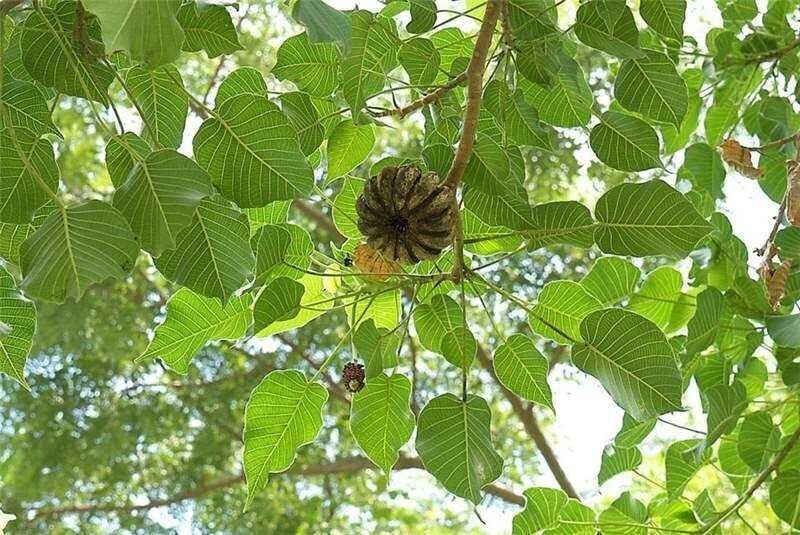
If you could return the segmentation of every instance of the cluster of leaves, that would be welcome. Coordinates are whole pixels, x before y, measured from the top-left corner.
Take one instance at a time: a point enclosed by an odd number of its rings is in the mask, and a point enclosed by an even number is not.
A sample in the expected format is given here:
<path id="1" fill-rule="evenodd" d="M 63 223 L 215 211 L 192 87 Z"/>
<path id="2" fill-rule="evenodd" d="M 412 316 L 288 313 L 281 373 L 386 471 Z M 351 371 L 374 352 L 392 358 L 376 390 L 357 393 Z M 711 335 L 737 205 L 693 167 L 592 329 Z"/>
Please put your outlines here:
<path id="1" fill-rule="evenodd" d="M 484 488 L 502 476 L 504 461 L 492 445 L 491 412 L 485 399 L 469 392 L 469 371 L 481 346 L 467 322 L 467 305 L 493 292 L 528 314 L 530 334 L 515 334 L 494 348 L 493 371 L 509 392 L 552 410 L 543 341 L 570 347 L 572 365 L 597 379 L 626 414 L 622 429 L 603 455 L 599 483 L 641 464 L 639 446 L 662 415 L 683 409 L 683 393 L 697 384 L 708 423 L 703 439 L 672 443 L 666 452 L 666 493 L 646 506 L 626 492 L 600 515 L 558 489 L 526 490 L 527 507 L 514 519 L 514 532 L 629 532 L 631 528 L 714 532 L 769 478 L 773 512 L 799 529 L 800 476 L 797 408 L 755 404 L 765 393 L 767 362 L 775 364 L 792 401 L 800 352 L 800 314 L 791 314 L 800 295 L 800 272 L 789 272 L 777 302 L 748 267 L 748 252 L 720 208 L 727 169 L 715 147 L 733 134 L 747 135 L 759 142 L 758 179 L 765 194 L 779 203 L 787 194 L 787 160 L 796 157 L 790 142 L 800 126 L 796 110 L 799 39 L 787 20 L 798 9 L 795 0 L 773 0 L 762 14 L 752 0 L 717 0 L 724 26 L 708 32 L 704 50 L 684 35 L 685 1 L 642 0 L 637 17 L 622 0 L 590 0 L 579 5 L 574 25 L 564 30 L 553 0 L 492 0 L 468 10 L 492 21 L 480 29 L 491 34 L 487 65 L 472 66 L 477 37 L 442 22 L 434 0 L 390 1 L 380 13 L 336 11 L 319 0 L 296 0 L 292 15 L 306 30 L 282 42 L 272 74 L 284 91 L 273 92 L 257 69 L 237 68 L 218 85 L 212 109 L 186 89 L 174 62 L 182 51 L 218 56 L 241 48 L 227 8 L 177 0 L 58 0 L 0 14 L 0 254 L 7 264 L 0 272 L 0 370 L 27 387 L 23 371 L 36 324 L 35 300 L 59 302 L 80 298 L 91 284 L 129 275 L 143 251 L 165 278 L 180 287 L 167 302 L 165 319 L 138 360 L 160 359 L 175 372 L 186 373 L 194 356 L 207 342 L 269 336 L 298 328 L 333 309 L 345 310 L 348 329 L 312 378 L 297 370 L 274 370 L 252 391 L 244 416 L 244 463 L 249 505 L 273 474 L 290 469 L 298 449 L 319 435 L 328 391 L 318 378 L 348 344 L 366 367 L 366 387 L 353 396 L 350 425 L 354 440 L 373 463 L 388 474 L 416 430 L 415 448 L 424 467 L 449 491 L 478 505 Z M 365 183 L 358 173 L 408 161 L 445 177 L 454 166 L 469 99 L 462 84 L 476 74 L 483 83 L 475 140 L 460 183 L 461 227 L 453 247 L 437 259 L 379 279 L 347 259 L 362 240 L 354 205 Z M 539 203 L 528 196 L 525 161 L 533 151 L 547 151 L 566 129 L 587 129 L 589 147 L 604 165 L 625 173 L 649 172 L 607 190 L 591 209 L 574 200 Z M 106 140 L 105 161 L 114 192 L 110 199 L 74 203 L 62 182 L 54 151 L 62 137 L 50 119 L 52 101 L 73 97 L 87 104 Z M 603 253 L 583 279 L 551 281 L 532 303 L 495 284 L 487 268 L 515 255 L 558 244 Z M 417 416 L 410 410 L 414 383 L 402 372 L 405 338 L 414 335 L 421 346 L 463 373 L 463 390 L 433 397 Z M 326 201 L 345 243 L 320 252 L 304 229 L 286 221 L 291 202 L 313 197 Z M 420 154 L 389 157 L 366 166 L 378 130 L 417 111 L 425 121 Z M 695 473 L 716 458 L 739 496 L 719 513 L 707 494 L 682 502 L 683 490 Z M 613 100 L 603 110 L 574 55 L 580 46 L 600 50 L 614 67 Z M 140 134 L 106 124 L 99 105 L 119 115 L 108 88 L 115 82 L 123 89 L 142 122 Z M 766 263 L 800 257 L 800 228 L 777 228 L 762 252 Z M 688 271 L 665 265 L 643 274 L 639 258 L 692 259 Z M 192 158 L 180 152 L 190 108 L 205 120 L 191 139 Z M 399 92 L 408 94 L 405 105 L 395 104 Z M 756 353 L 770 339 L 770 355 Z"/>

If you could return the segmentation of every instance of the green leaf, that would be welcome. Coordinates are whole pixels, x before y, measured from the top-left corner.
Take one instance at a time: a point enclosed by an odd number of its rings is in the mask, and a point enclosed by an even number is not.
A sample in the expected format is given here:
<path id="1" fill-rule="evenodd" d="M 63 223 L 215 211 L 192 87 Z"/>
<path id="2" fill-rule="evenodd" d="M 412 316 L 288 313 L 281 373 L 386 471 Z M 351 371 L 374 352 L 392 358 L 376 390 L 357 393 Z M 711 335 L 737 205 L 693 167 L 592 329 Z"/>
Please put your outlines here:
<path id="1" fill-rule="evenodd" d="M 755 471 L 761 471 L 767 466 L 771 458 L 778 450 L 780 445 L 781 433 L 778 427 L 773 424 L 770 414 L 766 412 L 758 412 L 746 415 L 743 420 L 736 444 L 738 453 L 741 459 Z"/>
<path id="2" fill-rule="evenodd" d="M 602 115 L 598 124 L 592 128 L 590 135 L 590 144 L 592 149 L 601 161 L 613 168 L 625 171 L 641 171 L 661 166 L 659 155 L 659 141 L 655 130 L 645 122 L 633 116 L 610 110 Z"/>
<path id="3" fill-rule="evenodd" d="M 155 261 L 156 266 L 165 277 L 198 293 L 208 297 L 216 297 L 225 302 L 234 292 L 245 284 L 253 271 L 255 260 L 249 244 L 249 224 L 246 216 L 231 203 L 218 196 L 204 198 L 195 210 L 190 224 L 176 235 L 176 248 L 165 252 Z"/>
<path id="4" fill-rule="evenodd" d="M 23 51 L 22 59 L 26 70 L 34 80 L 68 95 L 83 97 L 106 104 L 108 87 L 114 78 L 113 71 L 93 55 L 80 53 L 71 38 L 75 31 L 75 2 L 65 1 L 56 4 L 54 9 L 44 7 L 36 10 L 32 10 L 22 26 L 20 46 Z M 96 25 L 88 24 L 89 37 L 94 38 L 96 33 Z"/>
<path id="5" fill-rule="evenodd" d="M 303 374 L 296 370 L 277 370 L 268 374 L 252 392 L 245 409 L 243 466 L 247 482 L 247 498 L 245 509 L 249 508 L 256 494 L 265 488 L 270 474 L 286 471 L 293 463 L 298 448 L 313 441 L 322 427 L 321 411 L 328 397 L 328 391 L 318 382 L 309 382 Z"/>
<path id="6" fill-rule="evenodd" d="M 355 208 L 357 199 L 363 191 L 364 187 L 364 180 L 347 176 L 344 180 L 341 189 L 334 200 L 332 208 L 333 221 L 341 234 L 350 239 L 361 239 L 362 235 L 357 226 L 358 216 Z"/>
<path id="7" fill-rule="evenodd" d="M 296 132 L 287 118 L 276 105 L 264 98 L 256 99 L 248 95 L 240 95 L 224 100 L 213 117 L 206 119 L 195 136 L 193 143 L 195 155 L 199 164 L 206 168 L 223 195 L 234 201 L 241 207 L 259 207 L 272 201 L 306 197 L 310 193 L 313 183 L 312 171 L 301 150 Z M 248 169 L 247 173 L 243 175 L 242 169 Z"/>
<path id="8" fill-rule="evenodd" d="M 602 257 L 597 259 L 588 274 L 580 281 L 580 285 L 591 295 L 599 301 L 604 307 L 615 304 L 632 293 L 640 277 L 640 270 L 626 259 L 615 257 Z"/>
<path id="9" fill-rule="evenodd" d="M 354 438 L 367 457 L 388 475 L 391 469 L 399 458 L 399 450 L 410 440 L 415 424 L 415 419 L 410 407 L 412 390 L 411 383 L 405 376 L 398 374 L 388 376 L 382 373 L 369 380 L 363 390 L 354 396 L 351 408 L 350 428 Z"/>
<path id="10" fill-rule="evenodd" d="M 623 62 L 615 81 L 614 92 L 616 98 L 622 106 L 631 111 L 639 113 L 645 117 L 657 121 L 673 124 L 676 128 L 680 127 L 688 107 L 688 97 L 686 85 L 668 56 L 653 50 L 645 50 L 645 57 L 629 59 Z"/>
<path id="11" fill-rule="evenodd" d="M 239 41 L 237 33 L 228 11 L 224 6 L 210 4 L 203 2 L 199 5 L 194 1 L 182 5 L 178 11 L 177 18 L 185 34 L 185 40 L 182 47 L 182 51 L 193 52 L 205 51 L 210 59 L 224 54 L 230 54 L 243 49 Z"/>
<path id="12" fill-rule="evenodd" d="M 13 278 L 6 269 L 0 266 L 0 321 L 4 326 L 4 333 L 0 335 L 0 373 L 4 373 L 16 381 L 27 390 L 30 389 L 24 375 L 24 369 L 26 361 L 31 349 L 33 337 L 36 330 L 37 320 L 35 305 L 21 294 Z"/>
<path id="13" fill-rule="evenodd" d="M 285 223 L 288 219 L 288 213 L 293 201 L 275 201 L 263 207 L 244 209 L 244 211 L 247 215 L 250 222 L 251 235 L 254 235 L 263 225 Z"/>
<path id="14" fill-rule="evenodd" d="M 562 42 L 558 36 L 531 41 L 520 41 L 514 44 L 517 50 L 515 58 L 517 70 L 521 76 L 546 88 L 551 87 L 555 80 L 560 67 L 560 56 L 563 51 Z"/>
<path id="15" fill-rule="evenodd" d="M 107 56 L 118 50 L 126 51 L 134 61 L 141 62 L 150 69 L 172 62 L 179 57 L 184 40 L 184 33 L 177 19 L 177 13 L 181 0 L 164 0 L 157 2 L 146 0 L 117 0 L 110 2 L 103 0 L 82 0 L 86 8 L 96 15 L 101 22 L 103 39 Z"/>
<path id="16" fill-rule="evenodd" d="M 292 235 L 287 228 L 281 225 L 265 224 L 259 228 L 251 238 L 250 243 L 256 259 L 255 268 L 255 285 L 261 285 L 274 278 L 273 271 L 279 271 L 287 257 L 287 253 L 292 242 Z"/>
<path id="17" fill-rule="evenodd" d="M 339 41 L 346 48 L 350 48 L 352 28 L 350 19 L 343 13 L 329 6 L 320 0 L 298 0 L 294 6 L 292 14 L 293 18 L 305 26 L 311 43 Z"/>
<path id="18" fill-rule="evenodd" d="M 667 328 L 676 311 L 680 306 L 680 300 L 682 296 L 683 280 L 680 272 L 669 266 L 661 266 L 648 274 L 639 290 L 631 298 L 629 305 L 630 310 L 639 314 L 648 319 L 663 329 Z M 691 307 L 691 314 L 694 314 L 694 307 Z"/>
<path id="19" fill-rule="evenodd" d="M 680 41 L 683 39 L 683 29 L 686 7 L 686 0 L 642 0 L 640 7 L 640 14 L 650 27 L 662 36 Z"/>
<path id="20" fill-rule="evenodd" d="M 597 530 L 595 524 L 596 520 L 594 511 L 576 499 L 569 499 L 566 505 L 561 512 L 558 527 L 547 531 L 547 535 L 594 535 Z"/>
<path id="21" fill-rule="evenodd" d="M 291 279 L 284 277 L 279 277 L 270 282 L 258 292 L 258 296 L 253 308 L 254 320 L 254 331 L 259 332 L 276 322 L 291 320 L 299 313 L 300 302 L 305 290 L 303 285 Z"/>
<path id="22" fill-rule="evenodd" d="M 557 33 L 556 21 L 557 13 L 553 6 L 552 0 L 509 0 L 507 8 L 508 12 L 508 22 L 512 35 L 517 39 L 535 39 Z"/>
<path id="23" fill-rule="evenodd" d="M 69 298 L 78 300 L 90 285 L 111 278 L 122 278 L 132 270 L 140 248 L 127 222 L 117 210 L 105 202 L 91 200 L 85 203 L 57 210 L 50 214 L 40 227 L 35 230 L 22 245 L 20 251 L 22 272 L 24 276 L 21 286 L 28 296 L 49 301 L 62 302 Z"/>
<path id="24" fill-rule="evenodd" d="M 681 409 L 682 382 L 673 350 L 663 333 L 650 321 L 634 313 L 622 309 L 610 308 L 591 313 L 581 322 L 580 330 L 583 342 L 573 346 L 572 359 L 577 367 L 599 379 L 616 403 L 635 419 L 640 421 L 669 412 Z"/>
<path id="25" fill-rule="evenodd" d="M 558 526 L 558 520 L 569 499 L 567 495 L 560 489 L 542 488 L 528 488 L 523 492 L 525 499 L 525 506 L 523 510 L 515 515 L 512 522 L 512 535 L 527 535 Z"/>
<path id="26" fill-rule="evenodd" d="M 624 492 L 606 509 L 599 515 L 599 525 L 604 535 L 647 535 L 648 527 L 633 527 L 636 526 L 646 526 L 648 515 L 647 507 L 631 495 L 630 492 Z"/>
<path id="27" fill-rule="evenodd" d="M 188 99 L 182 84 L 175 81 L 182 80 L 178 71 L 174 66 L 168 66 L 162 69 L 154 70 L 146 70 L 140 67 L 133 67 L 126 73 L 126 81 L 131 93 L 131 98 L 135 99 L 144 114 L 145 131 L 154 142 L 156 147 L 160 145 L 167 148 L 178 148 L 182 142 L 185 123 L 188 110 Z M 149 127 L 154 128 L 151 133 Z"/>
<path id="28" fill-rule="evenodd" d="M 218 111 L 226 101 L 230 99 L 244 94 L 250 96 L 251 99 L 268 98 L 268 90 L 263 77 L 259 71 L 252 67 L 240 67 L 225 77 L 222 81 L 215 96 L 215 107 Z"/>
<path id="29" fill-rule="evenodd" d="M 697 297 L 695 314 L 689 322 L 686 348 L 688 355 L 699 353 L 713 344 L 720 327 L 720 321 L 724 305 L 724 298 L 720 291 L 712 287 L 708 287 L 700 293 Z"/>
<path id="30" fill-rule="evenodd" d="M 20 249 L 22 244 L 48 217 L 54 208 L 52 203 L 46 204 L 36 212 L 31 223 L 18 225 L 4 223 L 0 223 L 0 257 L 9 262 L 20 265 Z"/>
<path id="31" fill-rule="evenodd" d="M 478 255 L 490 255 L 502 252 L 511 252 L 519 248 L 523 242 L 522 236 L 516 234 L 509 235 L 510 231 L 507 227 L 497 226 L 492 226 L 485 223 L 469 210 L 462 210 L 461 212 L 463 229 L 465 241 L 465 249 Z M 493 239 L 486 239 L 495 236 L 497 236 Z"/>
<path id="32" fill-rule="evenodd" d="M 305 32 L 285 40 L 277 50 L 277 62 L 271 72 L 280 80 L 288 80 L 295 83 L 300 90 L 317 97 L 325 97 L 330 95 L 339 85 L 341 54 L 336 46 L 330 43 L 312 43 Z"/>
<path id="33" fill-rule="evenodd" d="M 715 146 L 721 143 L 726 133 L 739 119 L 739 107 L 733 102 L 726 100 L 715 101 L 707 110 L 704 122 L 704 127 L 708 143 Z"/>
<path id="34" fill-rule="evenodd" d="M 602 251 L 606 253 L 635 256 L 665 255 L 682 258 L 692 251 L 697 242 L 713 229 L 682 194 L 661 180 L 654 180 L 637 184 L 621 184 L 608 191 L 598 200 L 595 210 L 597 225 L 595 240 Z"/>
<path id="35" fill-rule="evenodd" d="M 411 17 L 411 21 L 407 24 L 406 29 L 409 33 L 417 34 L 426 32 L 432 29 L 436 22 L 437 16 L 437 7 L 434 0 L 409 0 L 409 9 Z"/>
<path id="36" fill-rule="evenodd" d="M 552 149 L 547 132 L 543 129 L 538 120 L 538 113 L 524 99 L 522 91 L 518 89 L 512 93 L 504 82 L 497 80 L 492 80 L 487 85 L 484 91 L 484 105 L 494 117 L 500 127 L 504 128 L 504 134 L 511 143 L 523 146 L 531 146 L 548 150 Z"/>
<path id="37" fill-rule="evenodd" d="M 357 352 L 365 364 L 365 374 L 368 385 L 372 378 L 381 374 L 384 369 L 391 368 L 398 364 L 397 352 L 400 345 L 400 339 L 398 335 L 385 328 L 377 328 L 373 319 L 369 319 L 360 323 L 353 338 L 353 342 Z"/>
<path id="38" fill-rule="evenodd" d="M 575 33 L 580 41 L 589 46 L 616 56 L 626 58 L 643 56 L 642 52 L 639 47 L 639 33 L 632 13 L 625 3 L 612 0 L 591 0 L 580 5 L 576 16 Z"/>
<path id="39" fill-rule="evenodd" d="M 718 456 L 720 467 L 737 492 L 740 496 L 748 487 L 750 479 L 757 473 L 743 461 L 737 452 L 738 432 L 734 432 L 729 436 L 730 440 L 725 440 L 720 443 L 718 450 Z"/>
<path id="40" fill-rule="evenodd" d="M 166 306 L 166 316 L 163 322 L 156 327 L 154 336 L 143 353 L 136 358 L 136 363 L 158 357 L 171 369 L 180 374 L 187 374 L 193 356 L 208 342 L 214 340 L 236 340 L 246 335 L 253 319 L 252 304 L 252 296 L 248 294 L 232 299 L 223 307 L 218 299 L 201 296 L 186 288 L 181 288 L 171 296 Z"/>
<path id="41" fill-rule="evenodd" d="M 4 113 L 0 114 L 0 129 L 9 125 L 17 129 L 25 129 L 30 131 L 36 136 L 40 136 L 46 133 L 52 133 L 61 137 L 60 133 L 53 124 L 47 101 L 37 87 L 31 83 L 7 77 L 4 81 L 2 94 L 0 98 L 10 118 L 9 122 Z"/>
<path id="42" fill-rule="evenodd" d="M 427 349 L 436 353 L 442 354 L 442 341 L 446 333 L 465 323 L 462 309 L 453 299 L 446 295 L 435 295 L 426 303 L 422 303 L 415 308 L 413 316 L 415 326 L 421 345 Z"/>
<path id="43" fill-rule="evenodd" d="M 148 154 L 145 160 L 139 160 L 130 170 L 125 181 L 118 186 L 114 195 L 113 204 L 127 219 L 142 248 L 156 256 L 167 250 L 175 248 L 178 234 L 191 223 L 195 211 L 202 199 L 213 195 L 214 191 L 209 176 L 194 161 L 169 148 Z"/>
<path id="44" fill-rule="evenodd" d="M 800 313 L 786 316 L 767 316 L 766 321 L 767 330 L 770 336 L 778 345 L 788 347 L 800 347 Z"/>
<path id="45" fill-rule="evenodd" d="M 151 153 L 151 149 L 148 143 L 137 135 L 131 132 L 125 132 L 125 133 L 111 137 L 107 144 L 105 152 L 105 160 L 110 179 L 115 188 L 120 187 L 128 178 L 128 176 L 138 162 L 145 159 Z"/>
<path id="46" fill-rule="evenodd" d="M 305 275 L 297 281 L 304 286 L 305 290 L 300 303 L 301 307 L 300 312 L 292 319 L 276 322 L 256 334 L 259 338 L 266 338 L 272 335 L 288 331 L 305 325 L 314 319 L 324 314 L 334 305 L 331 295 L 326 292 L 323 285 L 322 277 L 311 275 Z"/>
<path id="47" fill-rule="evenodd" d="M 482 499 L 481 489 L 501 476 L 504 460 L 497 453 L 492 445 L 490 428 L 491 412 L 485 400 L 470 394 L 465 402 L 452 394 L 448 393 L 432 399 L 419 414 L 416 449 L 424 466 L 448 491 L 477 505 Z"/>
<path id="48" fill-rule="evenodd" d="M 398 325 L 401 307 L 401 302 L 400 289 L 389 289 L 386 291 L 376 293 L 369 299 L 365 299 L 358 302 L 352 306 L 346 307 L 346 311 L 348 322 L 352 325 L 358 326 L 362 322 L 373 319 L 376 326 L 380 328 L 395 329 Z"/>
<path id="49" fill-rule="evenodd" d="M 747 406 L 747 394 L 744 384 L 739 381 L 734 381 L 732 385 L 723 384 L 715 385 L 704 392 L 708 407 L 707 428 L 707 436 L 701 444 L 703 448 L 708 448 L 722 436 L 731 433 L 735 428 L 741 414 Z"/>
<path id="50" fill-rule="evenodd" d="M 693 184 L 709 193 L 715 199 L 719 199 L 723 197 L 723 186 L 726 175 L 726 171 L 719 153 L 706 143 L 696 143 L 687 148 L 685 152 L 684 164 L 681 170 L 685 170 L 689 175 Z"/>
<path id="51" fill-rule="evenodd" d="M 563 280 L 548 282 L 538 296 L 537 302 L 529 312 L 529 323 L 533 331 L 560 344 L 569 344 L 581 341 L 581 323 L 586 316 L 602 307 L 601 303 L 591 295 L 579 284 L 573 281 Z"/>
<path id="52" fill-rule="evenodd" d="M 800 473 L 796 470 L 791 470 L 779 474 L 771 484 L 769 490 L 770 502 L 772 509 L 778 517 L 786 522 L 794 529 L 800 529 L 800 486 Z"/>
<path id="53" fill-rule="evenodd" d="M 528 100 L 537 111 L 541 120 L 554 126 L 570 127 L 585 126 L 590 120 L 593 101 L 592 93 L 586 81 L 584 73 L 576 62 L 565 54 L 561 54 L 558 59 L 560 67 L 552 86 L 547 87 L 521 80 L 519 84 Z"/>
<path id="54" fill-rule="evenodd" d="M 328 159 L 327 174 L 327 181 L 343 176 L 364 161 L 370 153 L 376 140 L 372 124 L 358 125 L 349 120 L 344 120 L 336 126 L 328 141 L 327 150 Z"/>
<path id="55" fill-rule="evenodd" d="M 49 200 L 50 196 L 38 182 L 42 181 L 53 194 L 58 191 L 60 176 L 59 169 L 56 163 L 51 143 L 43 138 L 39 138 L 27 129 L 13 127 L 0 130 L 0 222 L 19 224 L 29 223 L 37 210 Z"/>
<path id="56" fill-rule="evenodd" d="M 594 242 L 594 222 L 588 208 L 576 201 L 555 201 L 537 205 L 532 208 L 531 213 L 533 224 L 527 228 L 525 235 L 529 237 L 528 248 L 535 249 L 556 244 L 567 244 L 587 248 L 592 246 Z"/>
<path id="57" fill-rule="evenodd" d="M 506 340 L 504 344 L 500 345 L 495 352 L 493 360 L 493 367 L 500 383 L 512 392 L 527 400 L 547 407 L 554 411 L 551 391 L 547 381 L 547 377 L 549 370 L 548 360 L 537 349 L 533 340 L 521 334 L 514 334 Z"/>
<path id="58" fill-rule="evenodd" d="M 637 446 L 652 432 L 656 424 L 656 418 L 639 422 L 626 413 L 623 416 L 622 425 L 620 430 L 615 437 L 614 441 L 614 445 L 623 448 L 629 448 Z"/>
<path id="59" fill-rule="evenodd" d="M 458 28 L 444 28 L 429 36 L 440 56 L 441 60 L 441 71 L 437 76 L 436 82 L 441 83 L 445 82 L 449 79 L 456 60 L 463 62 L 468 61 L 472 54 L 473 48 L 473 40 Z"/>
<path id="60" fill-rule="evenodd" d="M 599 486 L 603 484 L 610 479 L 619 474 L 629 471 L 634 470 L 640 466 L 642 462 L 642 455 L 638 448 L 634 447 L 627 448 L 617 447 L 609 445 L 603 450 L 600 469 L 597 477 Z"/>
<path id="61" fill-rule="evenodd" d="M 447 331 L 441 341 L 441 352 L 447 361 L 456 366 L 463 369 L 469 368 L 477 352 L 477 344 L 473 335 L 465 326 L 459 325 L 451 330 Z"/>
<path id="62" fill-rule="evenodd" d="M 325 136 L 325 131 L 316 108 L 308 94 L 299 92 L 287 92 L 280 95 L 281 108 L 297 133 L 299 142 L 304 155 L 311 155 L 321 144 Z"/>
<path id="63" fill-rule="evenodd" d="M 428 85 L 433 83 L 436 77 L 441 60 L 440 53 L 435 47 L 431 40 L 417 37 L 403 43 L 398 53 L 398 58 L 401 64 L 408 74 L 411 84 L 418 85 Z"/>
<path id="64" fill-rule="evenodd" d="M 668 493 L 670 499 L 675 499 L 681 496 L 685 487 L 694 476 L 699 469 L 708 462 L 710 455 L 710 450 L 706 450 L 700 458 L 695 453 L 701 441 L 693 439 L 674 442 L 668 447 L 665 458 L 666 480 L 666 485 Z"/>
<path id="65" fill-rule="evenodd" d="M 398 43 L 397 31 L 393 21 L 380 17 L 375 17 L 367 11 L 359 10 L 351 12 L 352 32 L 352 47 L 342 62 L 342 93 L 354 117 L 362 109 L 367 98 L 384 88 L 387 72 L 393 68 L 396 62 Z"/>
<path id="66" fill-rule="evenodd" d="M 286 223 L 267 228 L 261 233 L 256 233 L 251 241 L 252 246 L 257 258 L 256 271 L 256 284 L 261 284 L 278 277 L 285 277 L 296 280 L 303 277 L 304 271 L 310 266 L 310 257 L 314 248 L 311 238 L 307 231 L 297 225 Z M 277 234 L 283 231 L 288 233 L 288 244 L 284 251 L 282 248 L 285 237 Z"/>

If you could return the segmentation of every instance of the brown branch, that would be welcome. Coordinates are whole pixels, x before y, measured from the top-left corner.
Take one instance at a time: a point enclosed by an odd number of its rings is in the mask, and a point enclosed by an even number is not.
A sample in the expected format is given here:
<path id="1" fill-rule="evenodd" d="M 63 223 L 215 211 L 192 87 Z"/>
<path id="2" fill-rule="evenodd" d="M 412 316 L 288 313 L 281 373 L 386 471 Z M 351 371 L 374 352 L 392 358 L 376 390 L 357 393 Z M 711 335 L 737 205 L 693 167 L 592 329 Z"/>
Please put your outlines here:
<path id="1" fill-rule="evenodd" d="M 455 189 L 460 183 L 465 169 L 474 147 L 475 137 L 481 104 L 483 75 L 488 52 L 499 13 L 499 0 L 489 0 L 486 5 L 484 17 L 466 73 L 467 81 L 467 102 L 461 138 L 452 164 L 447 177 L 446 183 Z"/>
<path id="2" fill-rule="evenodd" d="M 294 200 L 291 207 L 293 207 L 313 221 L 327 232 L 338 242 L 344 242 L 347 238 L 341 234 L 331 219 L 323 212 L 318 208 L 307 202 L 302 200 Z"/>
<path id="3" fill-rule="evenodd" d="M 789 453 L 794 447 L 800 439 L 800 428 L 798 428 L 773 460 L 760 474 L 740 498 L 724 511 L 720 515 L 714 522 L 702 528 L 698 533 L 708 533 L 712 531 L 731 515 L 739 510 L 766 480 L 772 472 L 776 471 Z"/>
<path id="4" fill-rule="evenodd" d="M 560 464 L 554 452 L 539 426 L 531 407 L 527 405 L 515 394 L 503 386 L 497 377 L 490 358 L 483 347 L 479 345 L 477 352 L 478 359 L 487 370 L 510 404 L 528 434 L 533 440 L 546 462 L 551 472 L 561 488 L 571 497 L 576 499 L 580 498 Z"/>
<path id="5" fill-rule="evenodd" d="M 767 252 L 771 250 L 774 239 L 781 225 L 787 207 L 788 199 L 788 192 L 784 196 L 777 213 L 775 217 L 775 221 L 771 230 L 763 246 L 756 250 L 757 254 L 763 257 Z M 769 262 L 770 258 L 768 257 L 763 261 Z"/>
<path id="6" fill-rule="evenodd" d="M 372 113 L 371 116 L 377 118 L 381 117 L 394 116 L 402 118 L 416 110 L 421 108 L 439 99 L 443 95 L 467 80 L 467 72 L 465 71 L 432 92 L 414 101 L 403 107 L 386 110 L 380 112 Z"/>
<path id="7" fill-rule="evenodd" d="M 179 493 L 171 497 L 151 500 L 144 504 L 80 504 L 49 509 L 37 509 L 31 518 L 38 519 L 57 517 L 69 514 L 114 513 L 128 513 L 162 507 L 197 498 L 232 487 L 244 481 L 243 474 L 230 476 L 200 485 L 190 490 Z M 353 457 L 332 462 L 305 466 L 296 466 L 283 474 L 294 476 L 315 476 L 354 473 L 374 468 L 372 462 L 362 457 Z M 492 484 L 483 488 L 486 492 L 506 502 L 522 506 L 525 502 L 524 497 L 504 487 Z M 393 470 L 424 469 L 421 461 L 418 457 L 401 456 Z"/>
<path id="8" fill-rule="evenodd" d="M 24 0 L 0 0 L 0 14 L 4 14 L 23 3 Z"/>
<path id="9" fill-rule="evenodd" d="M 463 231 L 459 211 L 460 207 L 456 192 L 461 181 L 474 147 L 476 130 L 480 112 L 481 104 L 483 76 L 488 52 L 499 14 L 499 0 L 488 0 L 485 11 L 483 20 L 469 64 L 466 71 L 467 81 L 467 100 L 461 137 L 445 183 L 452 189 L 453 237 L 453 249 L 454 257 L 452 273 L 453 280 L 457 282 L 462 280 L 464 266 L 463 253 Z"/>

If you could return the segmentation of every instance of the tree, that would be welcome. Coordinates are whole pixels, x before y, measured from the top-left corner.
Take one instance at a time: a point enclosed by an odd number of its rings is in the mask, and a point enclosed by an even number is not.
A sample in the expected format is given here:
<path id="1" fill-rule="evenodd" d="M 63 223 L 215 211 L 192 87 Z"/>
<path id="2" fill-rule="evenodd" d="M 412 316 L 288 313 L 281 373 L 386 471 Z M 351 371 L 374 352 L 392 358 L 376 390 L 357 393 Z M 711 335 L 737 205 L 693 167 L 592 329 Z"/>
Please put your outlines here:
<path id="1" fill-rule="evenodd" d="M 683 33 L 696 2 L 641 1 L 636 12 L 622 0 L 580 2 L 573 19 L 553 0 L 489 0 L 452 13 L 432 0 L 387 3 L 380 11 L 337 11 L 320 0 L 294 0 L 289 11 L 298 31 L 245 30 L 247 16 L 281 13 L 272 3 L 236 7 L 175 0 L 62 0 L 51 2 L 0 1 L 0 370 L 8 379 L 0 505 L 18 517 L 7 529 L 73 529 L 76 516 L 91 530 L 168 531 L 150 512 L 160 508 L 206 532 L 432 528 L 415 511 L 436 506 L 442 495 L 406 492 L 406 504 L 381 502 L 355 520 L 340 509 L 371 496 L 402 470 L 426 470 L 433 488 L 456 496 L 467 512 L 488 502 L 515 508 L 512 533 L 706 533 L 800 529 L 795 362 L 800 346 L 796 260 L 800 205 L 797 1 L 772 1 L 762 14 L 753 1 L 717 0 L 723 27 L 706 29 L 704 46 Z M 624 415 L 619 433 L 601 453 L 598 486 L 624 472 L 642 477 L 624 493 L 596 504 L 573 483 L 541 424 L 553 418 L 554 367 L 597 380 Z M 726 214 L 726 187 L 746 176 L 777 206 L 770 232 L 752 256 Z M 647 460 L 645 441 L 657 425 L 680 428 L 693 438 L 674 436 Z M 539 470 L 523 461 L 538 451 L 559 489 L 529 483 Z M 470 515 L 448 512 L 451 530 L 472 526 Z M 702 413 L 699 429 L 678 419 L 687 407 Z M 662 461 L 664 476 L 648 476 L 644 469 Z M 591 151 L 591 166 L 578 164 L 578 151 Z M 296 494 L 303 484 L 312 490 L 309 502 Z"/>

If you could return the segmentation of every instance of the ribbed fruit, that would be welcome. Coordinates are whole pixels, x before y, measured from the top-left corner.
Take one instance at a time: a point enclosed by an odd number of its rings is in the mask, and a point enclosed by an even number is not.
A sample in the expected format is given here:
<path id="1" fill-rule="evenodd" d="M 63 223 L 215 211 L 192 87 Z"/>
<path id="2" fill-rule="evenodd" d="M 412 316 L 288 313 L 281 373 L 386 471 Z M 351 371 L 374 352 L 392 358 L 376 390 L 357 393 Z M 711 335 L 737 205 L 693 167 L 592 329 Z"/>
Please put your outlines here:
<path id="1" fill-rule="evenodd" d="M 398 167 L 390 166 L 383 168 L 379 174 L 370 178 L 357 202 L 358 228 L 366 238 L 367 244 L 389 259 L 401 263 L 417 263 L 422 260 L 435 258 L 452 242 L 452 189 L 439 181 L 435 172 L 423 174 L 414 165 Z"/>

